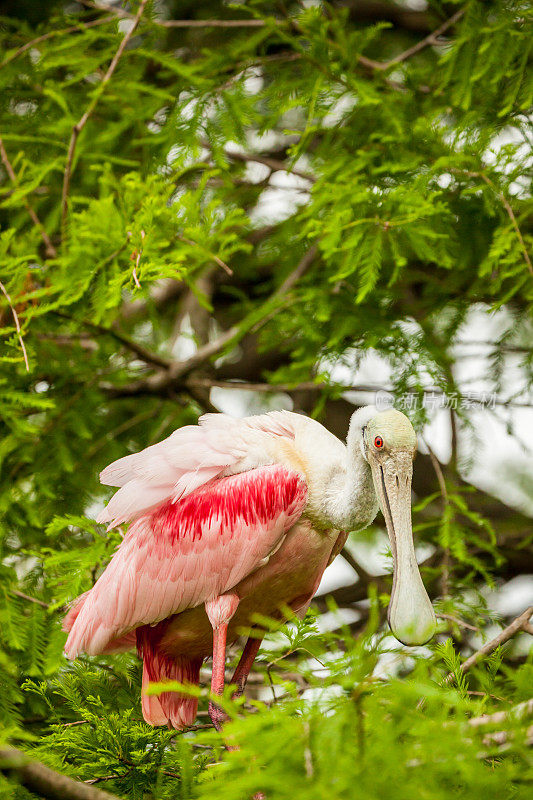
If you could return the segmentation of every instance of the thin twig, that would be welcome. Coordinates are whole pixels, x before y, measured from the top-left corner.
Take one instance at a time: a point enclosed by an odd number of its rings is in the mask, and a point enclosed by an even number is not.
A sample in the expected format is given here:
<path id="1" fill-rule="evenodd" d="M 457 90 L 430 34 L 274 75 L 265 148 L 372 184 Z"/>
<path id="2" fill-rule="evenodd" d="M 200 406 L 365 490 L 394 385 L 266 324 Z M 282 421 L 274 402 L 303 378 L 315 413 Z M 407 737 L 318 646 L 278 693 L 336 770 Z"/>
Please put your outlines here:
<path id="1" fill-rule="evenodd" d="M 289 174 L 295 175 L 313 183 L 317 180 L 314 175 L 305 171 L 290 167 L 284 162 L 280 160 L 249 153 L 241 153 L 241 152 L 225 150 L 224 152 L 227 158 L 234 161 L 247 162 L 253 162 L 265 165 L 273 171 L 283 171 Z"/>
<path id="2" fill-rule="evenodd" d="M 308 270 L 311 266 L 318 252 L 318 246 L 313 244 L 303 256 L 295 268 L 282 283 L 272 294 L 268 299 L 266 304 L 267 306 L 274 301 L 278 301 L 277 306 L 258 321 L 250 330 L 251 333 L 256 333 L 275 316 L 286 303 L 286 296 L 297 282 Z"/>
<path id="3" fill-rule="evenodd" d="M 437 477 L 441 493 L 443 508 L 444 515 L 449 504 L 448 493 L 444 476 L 439 462 L 428 442 L 424 438 L 423 440 L 427 449 L 435 472 Z M 442 571 L 441 580 L 442 593 L 444 597 L 449 596 L 450 592 L 449 580 L 450 562 L 450 556 L 448 547 L 443 547 Z"/>
<path id="4" fill-rule="evenodd" d="M 110 80 L 128 43 L 132 37 L 139 23 L 144 11 L 148 0 L 141 0 L 138 10 L 129 29 L 122 39 L 102 81 L 99 87 L 100 91 L 96 92 L 86 110 L 77 123 L 73 126 L 68 149 L 67 160 L 64 174 L 61 205 L 62 211 L 62 227 L 65 227 L 68 210 L 68 199 L 71 177 L 73 169 L 73 163 L 76 146 L 79 135 L 84 128 L 86 124 L 93 112 L 106 86 Z"/>
<path id="5" fill-rule="evenodd" d="M 448 503 L 448 496 L 445 479 L 439 462 L 430 446 L 427 441 L 423 439 L 425 445 L 428 450 L 429 455 L 437 477 L 441 493 L 442 498 L 445 505 L 449 504 Z"/>
<path id="6" fill-rule="evenodd" d="M 172 278 L 164 278 L 157 281 L 151 286 L 148 298 L 137 298 L 124 303 L 119 312 L 119 317 L 123 320 L 129 320 L 143 316 L 146 312 L 150 304 L 159 307 L 179 297 L 185 290 L 185 284 Z"/>
<path id="7" fill-rule="evenodd" d="M 26 196 L 24 196 L 23 202 L 32 221 L 39 231 L 46 248 L 46 253 L 49 257 L 53 258 L 57 257 L 57 252 L 39 218 L 33 208 L 30 204 Z M 18 187 L 18 180 L 7 154 L 2 138 L 0 136 L 0 157 L 8 175 L 12 183 Z"/>
<path id="8" fill-rule="evenodd" d="M 459 626 L 464 628 L 475 632 L 479 632 L 480 630 L 479 628 L 468 623 L 452 615 L 444 613 L 436 613 L 436 617 L 451 621 Z"/>
<path id="9" fill-rule="evenodd" d="M 181 235 L 177 235 L 178 239 L 194 247 L 199 248 L 206 251 L 211 259 L 226 272 L 229 276 L 233 276 L 233 270 L 221 259 L 217 255 L 212 253 L 204 248 L 196 242 L 188 238 Z"/>
<path id="10" fill-rule="evenodd" d="M 274 296 L 282 296 L 289 292 L 300 278 L 305 274 L 312 264 L 318 252 L 318 249 L 317 245 L 312 245 L 302 258 L 296 267 L 277 289 Z"/>
<path id="11" fill-rule="evenodd" d="M 46 609 L 50 608 L 50 604 L 37 598 L 35 598 L 22 592 L 18 590 L 11 590 L 12 594 L 24 600 L 38 605 Z"/>
<path id="12" fill-rule="evenodd" d="M 167 369 L 172 365 L 172 361 L 147 349 L 116 330 L 87 320 L 79 320 L 63 312 L 53 311 L 55 315 L 91 329 L 96 332 L 109 336 L 130 350 L 142 360 L 147 363 Z"/>
<path id="13" fill-rule="evenodd" d="M 123 776 L 116 774 L 109 774 L 111 775 L 97 777 L 92 779 L 88 779 L 84 781 L 84 784 L 92 786 L 98 783 L 103 782 L 110 780 L 118 779 Z M 131 767 L 122 774 L 127 775 L 132 769 Z"/>
<path id="14" fill-rule="evenodd" d="M 394 65 L 403 62 L 427 47 L 427 46 L 439 44 L 438 37 L 445 33 L 451 27 L 465 14 L 466 9 L 460 9 L 439 27 L 417 43 L 404 51 L 397 56 L 385 62 L 373 61 L 365 58 L 365 66 L 369 66 L 373 69 L 381 70 L 385 70 Z M 363 63 L 361 60 L 363 56 L 358 59 Z"/>
<path id="15" fill-rule="evenodd" d="M 89 720 L 76 720 L 78 721 L 74 721 L 65 723 L 61 723 L 61 727 L 66 728 L 74 727 L 86 724 L 90 724 L 92 722 Z"/>
<path id="16" fill-rule="evenodd" d="M 471 171 L 454 168 L 452 167 L 451 172 L 462 174 L 467 177 L 478 178 L 485 182 L 492 190 L 496 195 L 502 204 L 511 221 L 517 237 L 529 272 L 533 275 L 533 265 L 515 215 L 509 202 L 501 190 L 499 190 L 487 175 L 483 172 Z"/>
<path id="17" fill-rule="evenodd" d="M 117 397 L 144 395 L 156 395 L 163 393 L 176 386 L 185 375 L 225 348 L 227 344 L 239 334 L 239 326 L 233 326 L 217 339 L 201 347 L 188 360 L 170 363 L 167 369 L 150 376 L 145 379 L 134 382 L 121 387 L 110 384 L 102 384 L 101 389 Z"/>
<path id="18" fill-rule="evenodd" d="M 225 332 L 217 339 L 202 346 L 191 357 L 185 361 L 169 363 L 165 370 L 122 387 L 118 387 L 111 384 L 102 384 L 101 389 L 117 397 L 160 394 L 177 387 L 181 384 L 184 388 L 188 388 L 184 377 L 225 348 L 230 342 L 243 332 L 238 324 Z M 270 301 L 286 295 L 296 282 L 309 268 L 317 253 L 317 246 L 313 245 L 302 258 L 295 269 L 270 297 Z M 190 387 L 195 386 L 191 382 Z"/>
<path id="19" fill-rule="evenodd" d="M 493 652 L 500 646 L 506 642 L 518 632 L 523 631 L 533 613 L 533 606 L 529 606 L 524 612 L 514 619 L 512 623 L 503 630 L 495 637 L 474 653 L 460 665 L 460 670 L 463 674 L 480 661 L 485 656 Z M 454 679 L 454 673 L 449 673 L 444 680 L 444 684 L 450 684 Z"/>
<path id="20" fill-rule="evenodd" d="M 136 262 L 133 269 L 132 274 L 136 288 L 140 289 L 142 288 L 138 278 L 138 269 L 140 264 L 140 260 L 143 252 L 143 248 L 145 236 L 146 235 L 144 230 L 141 230 L 140 234 L 141 238 L 141 244 L 139 248 L 133 251 L 130 258 Z M 130 231 L 128 235 L 132 235 Z"/>
<path id="21" fill-rule="evenodd" d="M 27 353 L 22 335 L 21 328 L 17 312 L 12 302 L 9 294 L 3 283 L 0 280 L 0 290 L 4 295 L 11 310 L 13 317 L 17 334 L 23 355 L 26 371 L 30 372 Z"/>
<path id="22" fill-rule="evenodd" d="M 80 22 L 68 28 L 51 31 L 33 39 L 26 43 L 15 51 L 7 56 L 0 64 L 0 69 L 17 58 L 28 50 L 34 47 L 42 42 L 54 37 L 62 35 L 68 35 L 75 32 L 81 31 L 112 22 L 116 21 L 117 15 L 113 14 L 107 17 L 103 17 L 86 22 Z"/>
<path id="23" fill-rule="evenodd" d="M 172 28 L 203 28 L 207 27 L 214 28 L 238 28 L 265 27 L 266 23 L 262 20 L 255 19 L 237 20 L 229 20 L 207 19 L 205 20 L 158 20 L 157 24 L 163 27 Z M 281 19 L 276 22 L 282 24 Z"/>
<path id="24" fill-rule="evenodd" d="M 128 417 L 123 423 L 107 433 L 96 442 L 84 455 L 85 464 L 91 458 L 103 447 L 111 441 L 114 441 L 118 436 L 136 426 L 147 419 L 157 417 L 157 411 L 151 408 L 132 417 Z"/>

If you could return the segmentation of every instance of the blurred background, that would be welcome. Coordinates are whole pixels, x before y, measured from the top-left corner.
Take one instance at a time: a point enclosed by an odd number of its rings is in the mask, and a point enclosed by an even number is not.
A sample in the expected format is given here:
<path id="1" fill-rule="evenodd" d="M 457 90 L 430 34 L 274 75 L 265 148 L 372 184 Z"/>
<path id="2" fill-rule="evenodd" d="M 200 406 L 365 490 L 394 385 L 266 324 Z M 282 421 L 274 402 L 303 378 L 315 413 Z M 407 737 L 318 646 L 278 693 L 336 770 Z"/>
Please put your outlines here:
<path id="1" fill-rule="evenodd" d="M 419 434 L 419 454 L 415 463 L 413 517 L 423 578 L 440 616 L 440 631 L 466 656 L 533 602 L 532 220 L 531 5 L 526 2 L 390 0 L 274 2 L 19 2 L 1 2 L 0 124 L 1 376 L 0 496 L 4 591 L 1 615 L 6 656 L 8 724 L 38 731 L 44 713 L 41 700 L 19 690 L 25 679 L 54 681 L 64 668 L 60 620 L 65 604 L 94 583 L 120 538 L 92 521 L 111 493 L 97 482 L 100 470 L 115 459 L 154 443 L 206 412 L 221 411 L 238 416 L 285 408 L 314 416 L 343 440 L 354 408 L 365 404 L 394 405 L 409 415 Z M 343 621 L 357 637 L 366 627 L 375 595 L 384 634 L 392 562 L 381 515 L 368 530 L 350 537 L 344 551 L 325 573 L 315 605 L 318 629 L 335 633 Z M 518 666 L 527 660 L 528 634 L 523 632 L 506 652 L 507 664 Z"/>

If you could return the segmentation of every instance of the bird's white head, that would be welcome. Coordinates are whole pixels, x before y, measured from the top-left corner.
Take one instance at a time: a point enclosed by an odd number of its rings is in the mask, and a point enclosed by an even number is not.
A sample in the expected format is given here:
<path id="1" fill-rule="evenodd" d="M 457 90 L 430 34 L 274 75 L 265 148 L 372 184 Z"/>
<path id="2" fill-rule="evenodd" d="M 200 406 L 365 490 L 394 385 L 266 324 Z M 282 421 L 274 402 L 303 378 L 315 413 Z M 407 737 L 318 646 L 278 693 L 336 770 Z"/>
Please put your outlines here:
<path id="1" fill-rule="evenodd" d="M 410 421 L 404 414 L 392 408 L 380 412 L 374 407 L 360 408 L 353 416 L 350 427 L 352 436 L 357 436 L 363 455 L 370 467 L 376 493 L 385 521 L 392 550 L 394 565 L 393 584 L 388 614 L 388 619 L 392 632 L 399 641 L 409 645 L 423 644 L 433 636 L 436 626 L 435 614 L 421 578 L 414 551 L 411 517 L 411 486 L 414 458 L 417 448 L 417 437 Z"/>

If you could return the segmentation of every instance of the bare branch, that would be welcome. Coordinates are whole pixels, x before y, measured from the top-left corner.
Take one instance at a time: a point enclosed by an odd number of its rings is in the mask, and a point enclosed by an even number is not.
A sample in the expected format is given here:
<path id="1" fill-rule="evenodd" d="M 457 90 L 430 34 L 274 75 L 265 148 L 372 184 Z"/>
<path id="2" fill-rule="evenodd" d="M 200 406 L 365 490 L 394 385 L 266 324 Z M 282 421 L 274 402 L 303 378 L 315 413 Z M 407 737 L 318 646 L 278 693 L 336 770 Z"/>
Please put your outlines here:
<path id="1" fill-rule="evenodd" d="M 484 645 L 461 664 L 460 670 L 463 674 L 480 661 L 485 656 L 493 652 L 500 646 L 509 640 L 517 633 L 525 630 L 525 627 L 528 623 L 530 618 L 533 614 L 533 606 L 529 606 L 522 614 L 515 618 L 512 623 L 503 630 L 495 637 Z M 454 678 L 454 673 L 449 673 L 446 677 L 444 683 L 449 684 L 453 682 Z"/>
<path id="2" fill-rule="evenodd" d="M 318 248 L 317 245 L 312 245 L 302 258 L 296 267 L 275 292 L 275 296 L 282 296 L 289 292 L 300 278 L 305 274 L 312 264 L 318 252 Z"/>
<path id="3" fill-rule="evenodd" d="M 169 28 L 245 28 L 256 27 L 265 27 L 266 23 L 262 20 L 255 19 L 237 20 L 227 20 L 210 19 L 206 20 L 158 20 L 156 24 Z M 282 24 L 282 20 L 277 20 L 278 24 Z"/>
<path id="4" fill-rule="evenodd" d="M 169 302 L 178 298 L 187 289 L 186 284 L 172 278 L 165 278 L 157 281 L 151 286 L 149 299 L 142 298 L 138 298 L 125 303 L 121 308 L 119 314 L 120 318 L 127 321 L 143 316 L 146 312 L 150 303 L 158 307 L 163 306 Z"/>
<path id="5" fill-rule="evenodd" d="M 513 721 L 522 721 L 533 715 L 533 698 L 532 698 L 504 711 L 502 711 L 491 714 L 485 714 L 478 717 L 471 718 L 468 722 L 469 725 L 476 728 L 492 725 L 499 725 Z"/>
<path id="6" fill-rule="evenodd" d="M 263 156 L 259 154 L 247 153 L 225 149 L 224 153 L 227 158 L 232 161 L 247 163 L 248 162 L 260 163 L 268 167 L 272 172 L 277 171 L 281 171 L 301 177 L 313 183 L 316 181 L 315 176 L 310 173 L 297 169 L 293 169 L 283 161 L 278 159 L 267 156 Z M 211 145 L 208 140 L 202 139 L 200 144 L 207 149 L 211 150 Z"/>
<path id="7" fill-rule="evenodd" d="M 288 166 L 285 162 L 275 159 L 250 153 L 243 153 L 235 151 L 226 150 L 224 152 L 227 158 L 233 161 L 248 162 L 253 162 L 262 164 L 274 171 L 281 171 L 298 176 L 313 183 L 317 180 L 313 174 Z M 202 144 L 209 148 L 209 143 L 203 141 Z"/>
<path id="8" fill-rule="evenodd" d="M 70 320 L 92 330 L 111 337 L 131 351 L 146 363 L 167 369 L 172 365 L 172 361 L 150 351 L 141 345 L 128 338 L 117 330 L 100 325 L 87 320 L 77 320 L 73 317 L 62 312 L 55 311 L 56 316 Z"/>
<path id="9" fill-rule="evenodd" d="M 236 19 L 221 20 L 217 19 L 185 20 L 169 20 L 153 19 L 150 21 L 159 26 L 169 28 L 203 28 L 207 27 L 228 28 L 257 27 L 265 27 L 266 23 L 262 20 L 254 19 L 234 20 Z M 121 18 L 133 18 L 133 15 L 120 8 L 110 6 L 104 3 L 93 2 L 90 0 L 78 0 L 85 6 L 96 10 L 113 12 L 117 16 Z M 277 21 L 281 24 L 282 20 Z"/>
<path id="10" fill-rule="evenodd" d="M 31 791 L 50 800 L 120 800 L 117 796 L 86 785 L 51 769 L 40 762 L 32 760 L 23 752 L 16 748 L 0 748 L 0 770 L 5 773 L 14 774 L 20 783 Z"/>
<path id="11" fill-rule="evenodd" d="M 53 258 L 57 257 L 57 252 L 50 239 L 39 218 L 25 196 L 23 202 L 32 221 L 39 231 L 46 248 L 46 253 L 49 257 Z M 4 146 L 2 138 L 0 136 L 0 157 L 8 175 L 12 183 L 18 187 L 18 181 Z"/>
<path id="12" fill-rule="evenodd" d="M 403 62 L 427 47 L 427 46 L 439 44 L 438 37 L 444 33 L 464 16 L 466 9 L 460 9 L 441 25 L 427 36 L 411 47 L 407 49 L 395 57 L 386 62 L 380 62 L 364 59 L 365 65 L 377 70 L 385 70 L 394 65 Z M 359 57 L 360 62 L 364 63 L 360 60 L 364 57 Z"/>
<path id="13" fill-rule="evenodd" d="M 272 294 L 267 303 L 267 304 L 274 300 L 284 299 L 296 283 L 307 271 L 311 266 L 318 252 L 318 246 L 314 243 L 303 256 L 295 268 L 276 290 Z M 276 308 L 261 319 L 252 327 L 251 332 L 255 333 L 273 317 L 280 309 Z"/>
<path id="14" fill-rule="evenodd" d="M 128 43 L 132 37 L 139 23 L 148 0 L 141 0 L 137 13 L 134 18 L 132 25 L 122 39 L 118 48 L 99 87 L 100 91 L 96 92 L 83 115 L 73 127 L 69 144 L 66 164 L 63 181 L 61 207 L 62 209 L 62 226 L 65 226 L 68 210 L 68 197 L 73 166 L 74 155 L 78 138 L 94 110 L 103 91 L 110 80 Z"/>
<path id="15" fill-rule="evenodd" d="M 363 583 L 367 584 L 372 581 L 373 576 L 366 572 L 366 570 L 361 566 L 347 549 L 346 547 L 343 547 L 341 551 L 341 555 L 344 559 L 356 573 L 360 581 L 365 582 Z"/>
<path id="16" fill-rule="evenodd" d="M 445 513 L 449 502 L 445 479 L 439 462 L 428 442 L 422 437 L 429 454 L 439 485 L 442 497 L 443 513 Z M 449 549 L 443 546 L 442 572 L 441 579 L 442 595 L 446 598 L 450 593 L 449 579 L 450 565 L 450 554 Z M 452 440 L 453 438 L 453 426 L 452 428 Z M 453 410 L 450 411 L 453 415 Z"/>
<path id="17" fill-rule="evenodd" d="M 101 389 L 117 397 L 144 395 L 156 395 L 164 393 L 173 388 L 179 388 L 180 382 L 186 389 L 186 383 L 181 380 L 185 375 L 224 349 L 229 342 L 239 334 L 239 328 L 235 325 L 215 340 L 199 348 L 189 359 L 179 362 L 172 362 L 165 371 L 159 372 L 144 379 L 134 382 L 122 387 L 118 387 L 111 384 L 102 384 Z"/>
<path id="18" fill-rule="evenodd" d="M 3 283 L 0 280 L 0 290 L 4 295 L 11 310 L 13 317 L 17 334 L 23 355 L 26 371 L 30 372 L 27 353 L 21 331 L 21 328 L 17 312 Z"/>
<path id="19" fill-rule="evenodd" d="M 188 382 L 184 379 L 188 374 L 225 348 L 234 339 L 244 333 L 242 322 L 241 325 L 234 326 L 224 333 L 217 339 L 202 346 L 186 361 L 165 363 L 165 370 L 122 387 L 117 387 L 111 384 L 101 384 L 101 389 L 116 397 L 144 395 L 157 395 L 161 393 L 166 393 L 171 389 L 179 389 L 210 388 L 209 384 Z M 282 297 L 289 292 L 296 282 L 310 266 L 317 253 L 317 246 L 313 245 L 300 261 L 295 269 L 275 292 L 271 296 L 267 302 Z M 265 318 L 259 323 L 264 324 Z"/>
<path id="20" fill-rule="evenodd" d="M 235 380 L 200 378 L 190 378 L 190 383 L 199 387 L 216 386 L 222 388 L 230 388 L 267 393 L 278 393 L 304 391 L 321 393 L 329 389 L 338 392 L 356 391 L 365 393 L 388 392 L 392 393 L 392 388 L 377 384 L 333 385 L 308 381 L 296 384 L 285 383 L 281 384 L 273 384 Z M 474 404 L 481 406 L 490 406 L 495 405 L 509 407 L 529 408 L 533 407 L 532 403 L 509 400 L 493 397 L 487 399 L 480 395 L 468 392 L 468 399 Z M 422 389 L 424 395 L 434 395 L 445 396 L 445 392 L 438 387 Z M 415 392 L 407 394 L 418 394 Z"/>

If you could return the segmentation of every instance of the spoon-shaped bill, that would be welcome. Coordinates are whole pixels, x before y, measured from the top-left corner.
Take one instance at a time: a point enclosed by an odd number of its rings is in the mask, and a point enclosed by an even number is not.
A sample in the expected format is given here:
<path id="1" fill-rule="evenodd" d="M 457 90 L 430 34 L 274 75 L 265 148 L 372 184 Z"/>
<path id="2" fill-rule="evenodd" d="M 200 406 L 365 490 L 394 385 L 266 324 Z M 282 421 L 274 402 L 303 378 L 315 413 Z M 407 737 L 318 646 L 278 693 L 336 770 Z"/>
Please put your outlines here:
<path id="1" fill-rule="evenodd" d="M 425 643 L 435 634 L 436 620 L 432 605 L 423 584 L 416 559 L 412 534 L 411 507 L 412 454 L 400 453 L 387 459 L 383 464 L 376 461 L 372 466 L 373 479 L 391 544 L 394 565 L 393 584 L 388 613 L 388 621 L 394 636 L 405 645 L 420 645 Z"/>

